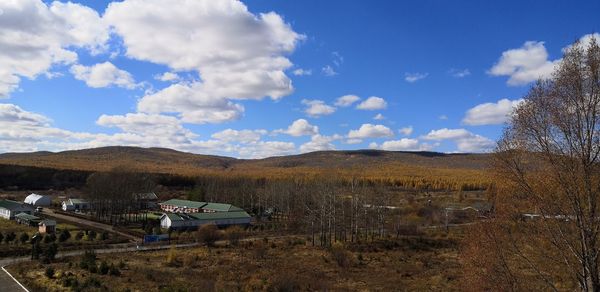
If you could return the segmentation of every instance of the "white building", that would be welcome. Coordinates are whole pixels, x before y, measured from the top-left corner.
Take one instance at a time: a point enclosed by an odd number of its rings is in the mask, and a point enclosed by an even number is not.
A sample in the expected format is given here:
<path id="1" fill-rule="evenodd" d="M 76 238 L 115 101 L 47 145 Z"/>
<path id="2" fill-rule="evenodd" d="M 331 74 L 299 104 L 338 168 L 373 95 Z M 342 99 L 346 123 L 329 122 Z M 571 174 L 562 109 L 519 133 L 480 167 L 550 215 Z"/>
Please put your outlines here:
<path id="1" fill-rule="evenodd" d="M 89 202 L 86 201 L 81 199 L 70 199 L 62 202 L 62 210 L 65 211 L 82 211 L 87 210 L 91 207 L 90 206 Z"/>
<path id="2" fill-rule="evenodd" d="M 14 201 L 8 200 L 0 200 L 0 217 L 2 218 L 11 220 L 15 218 L 15 215 L 22 213 L 29 214 L 31 215 L 33 212 L 33 208 L 29 205 L 22 203 Z"/>
<path id="3" fill-rule="evenodd" d="M 244 211 L 236 211 L 232 212 L 224 212 L 202 213 L 166 213 L 162 215 L 160 219 L 161 223 L 161 228 L 168 229 L 194 229 L 206 224 L 213 224 L 222 227 L 234 225 L 249 225 L 251 222 L 251 216 Z"/>
<path id="4" fill-rule="evenodd" d="M 48 196 L 33 193 L 31 194 L 25 198 L 24 203 L 29 204 L 36 207 L 41 206 L 50 206 L 51 204 L 51 198 Z"/>

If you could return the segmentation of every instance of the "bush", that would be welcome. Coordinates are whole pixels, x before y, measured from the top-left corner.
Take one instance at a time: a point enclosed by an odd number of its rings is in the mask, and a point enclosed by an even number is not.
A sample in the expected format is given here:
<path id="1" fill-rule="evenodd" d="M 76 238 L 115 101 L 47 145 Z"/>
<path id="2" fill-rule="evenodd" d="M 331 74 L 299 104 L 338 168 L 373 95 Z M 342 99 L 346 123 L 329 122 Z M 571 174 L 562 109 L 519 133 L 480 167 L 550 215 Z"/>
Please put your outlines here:
<path id="1" fill-rule="evenodd" d="M 100 236 L 100 240 L 103 241 L 107 240 L 108 238 L 109 240 L 109 233 L 107 231 L 103 231 Z"/>
<path id="2" fill-rule="evenodd" d="M 352 265 L 354 261 L 354 257 L 352 253 L 345 248 L 343 244 L 339 243 L 334 243 L 331 248 L 330 251 L 334 259 L 339 266 L 343 268 L 347 268 L 351 266 Z"/>
<path id="3" fill-rule="evenodd" d="M 232 246 L 238 246 L 240 239 L 242 239 L 244 235 L 244 231 L 241 227 L 237 226 L 232 226 L 226 230 L 227 240 L 228 238 L 229 242 Z"/>
<path id="4" fill-rule="evenodd" d="M 104 261 L 102 261 L 99 267 L 99 272 L 101 275 L 105 275 L 108 274 L 109 270 L 109 268 L 108 264 Z"/>
<path id="5" fill-rule="evenodd" d="M 82 231 L 80 231 L 76 234 L 75 239 L 79 241 L 80 240 L 83 238 L 84 234 L 84 232 Z"/>
<path id="6" fill-rule="evenodd" d="M 96 239 L 97 234 L 96 231 L 92 230 L 90 231 L 88 231 L 87 238 L 88 241 L 92 241 Z"/>
<path id="7" fill-rule="evenodd" d="M 16 234 L 15 233 L 11 231 L 12 232 L 7 233 L 4 237 L 4 241 L 7 243 L 13 242 L 16 238 Z"/>
<path id="8" fill-rule="evenodd" d="M 43 239 L 43 242 L 46 244 L 53 243 L 57 239 L 55 235 L 53 234 L 46 234 Z"/>
<path id="9" fill-rule="evenodd" d="M 0 243 L 2 243 L 4 238 L 4 236 L 0 231 Z"/>
<path id="10" fill-rule="evenodd" d="M 58 247 L 56 243 L 51 243 L 46 249 L 44 253 L 44 262 L 48 263 L 53 261 L 54 260 L 58 250 Z"/>
<path id="11" fill-rule="evenodd" d="M 111 264 L 109 270 L 109 274 L 112 276 L 120 276 L 120 274 L 121 274 L 119 270 L 115 265 Z"/>
<path id="12" fill-rule="evenodd" d="M 66 230 L 62 230 L 58 238 L 59 242 L 63 242 L 67 240 L 71 237 L 71 235 L 69 231 L 65 229 Z"/>
<path id="13" fill-rule="evenodd" d="M 54 278 L 54 275 L 55 271 L 53 267 L 49 266 L 47 266 L 45 272 L 45 276 L 50 279 Z"/>
<path id="14" fill-rule="evenodd" d="M 197 234 L 197 237 L 199 241 L 205 244 L 210 247 L 213 246 L 215 242 L 221 239 L 221 234 L 218 229 L 216 225 L 212 224 L 207 224 L 199 227 Z"/>
<path id="15" fill-rule="evenodd" d="M 92 266 L 96 267 L 96 255 L 94 251 L 92 250 L 86 250 L 80 261 L 80 268 L 86 270 L 90 268 Z"/>
<path id="16" fill-rule="evenodd" d="M 29 235 L 28 234 L 24 232 L 25 233 L 22 233 L 19 239 L 19 240 L 21 243 L 22 244 L 26 243 L 29 239 Z"/>

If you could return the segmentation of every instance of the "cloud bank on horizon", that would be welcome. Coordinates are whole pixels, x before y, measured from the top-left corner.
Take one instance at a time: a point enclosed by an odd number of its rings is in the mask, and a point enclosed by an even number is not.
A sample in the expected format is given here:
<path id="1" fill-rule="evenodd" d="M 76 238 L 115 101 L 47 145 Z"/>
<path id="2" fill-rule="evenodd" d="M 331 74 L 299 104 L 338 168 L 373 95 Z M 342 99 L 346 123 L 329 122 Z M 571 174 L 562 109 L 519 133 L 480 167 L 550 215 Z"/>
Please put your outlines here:
<path id="1" fill-rule="evenodd" d="M 544 41 L 523 40 L 521 47 L 507 47 L 495 57 L 484 59 L 480 68 L 466 68 L 467 61 L 450 67 L 434 67 L 424 61 L 421 68 L 414 67 L 393 70 L 394 74 L 377 75 L 378 68 L 369 64 L 357 65 L 359 52 L 371 55 L 366 48 L 358 49 L 340 47 L 324 52 L 322 43 L 328 43 L 327 34 L 301 24 L 312 20 L 308 17 L 289 18 L 276 11 L 256 9 L 238 0 L 127 0 L 107 3 L 102 7 L 91 7 L 80 3 L 34 0 L 0 1 L 0 99 L 0 152 L 55 151 L 117 145 L 170 148 L 190 152 L 252 158 L 325 150 L 366 148 L 399 151 L 481 152 L 493 150 L 497 136 L 529 84 L 537 79 L 550 77 L 560 58 L 551 59 Z M 427 100 L 416 96 L 430 88 L 445 87 L 451 90 L 450 84 L 476 78 L 506 85 L 480 100 L 471 90 L 456 90 L 464 95 L 462 102 L 437 104 L 435 96 Z M 355 70 L 366 76 L 363 80 L 351 80 Z M 600 39 L 598 33 L 579 36 L 584 43 L 594 36 Z M 379 57 L 403 60 L 401 54 Z M 397 88 L 386 85 L 391 80 L 398 84 Z M 61 94 L 51 94 L 58 87 Z"/>

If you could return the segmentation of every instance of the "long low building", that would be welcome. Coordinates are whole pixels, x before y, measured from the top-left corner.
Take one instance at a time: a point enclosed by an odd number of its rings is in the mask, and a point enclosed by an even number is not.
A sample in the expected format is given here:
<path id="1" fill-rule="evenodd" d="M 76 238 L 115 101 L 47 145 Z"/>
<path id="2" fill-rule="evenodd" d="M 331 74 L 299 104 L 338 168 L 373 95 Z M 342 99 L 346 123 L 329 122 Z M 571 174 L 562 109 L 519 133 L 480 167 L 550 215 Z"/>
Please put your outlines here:
<path id="1" fill-rule="evenodd" d="M 176 199 L 172 199 L 167 201 L 159 203 L 160 208 L 165 212 L 180 213 L 200 213 L 223 212 L 235 212 L 244 211 L 240 208 L 230 204 L 218 203 L 213 203 L 193 201 Z"/>
<path id="2" fill-rule="evenodd" d="M 23 203 L 10 200 L 0 200 L 0 217 L 11 220 L 14 219 L 17 214 L 23 213 L 28 214 L 32 214 L 34 210 L 32 206 L 28 204 Z"/>
<path id="3" fill-rule="evenodd" d="M 241 225 L 243 226 L 251 224 L 251 216 L 244 211 L 235 211 L 231 212 L 196 213 L 166 213 L 161 216 L 160 220 L 161 224 L 161 228 L 174 230 L 175 229 L 193 229 L 206 224 L 213 224 L 219 227 L 225 227 L 235 225 Z"/>

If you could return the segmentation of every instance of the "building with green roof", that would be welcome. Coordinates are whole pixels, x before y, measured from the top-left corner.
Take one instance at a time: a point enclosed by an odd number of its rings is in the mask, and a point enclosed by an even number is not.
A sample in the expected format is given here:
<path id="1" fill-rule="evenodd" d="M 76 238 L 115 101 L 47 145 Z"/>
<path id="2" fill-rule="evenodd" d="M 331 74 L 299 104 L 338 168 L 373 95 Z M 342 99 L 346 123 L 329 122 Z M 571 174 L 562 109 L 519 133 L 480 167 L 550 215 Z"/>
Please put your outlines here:
<path id="1" fill-rule="evenodd" d="M 233 212 L 244 211 L 240 208 L 230 204 L 222 203 L 213 203 L 193 201 L 177 199 L 172 199 L 167 201 L 160 203 L 159 204 L 162 210 L 167 212 L 178 213 L 201 213 L 224 212 Z"/>
<path id="2" fill-rule="evenodd" d="M 17 214 L 21 213 L 32 214 L 34 210 L 32 206 L 27 204 L 10 200 L 0 200 L 0 217 L 2 218 L 11 220 L 14 219 Z"/>
<path id="3" fill-rule="evenodd" d="M 160 219 L 162 228 L 167 229 L 195 229 L 206 224 L 213 224 L 219 227 L 225 227 L 235 225 L 248 226 L 251 222 L 251 216 L 244 211 L 234 211 L 230 212 L 222 212 L 200 213 L 166 213 L 162 215 Z"/>
<path id="4" fill-rule="evenodd" d="M 36 216 L 30 214 L 24 213 L 20 213 L 16 215 L 15 216 L 15 220 L 17 223 L 29 226 L 37 226 L 42 220 L 42 219 Z"/>

